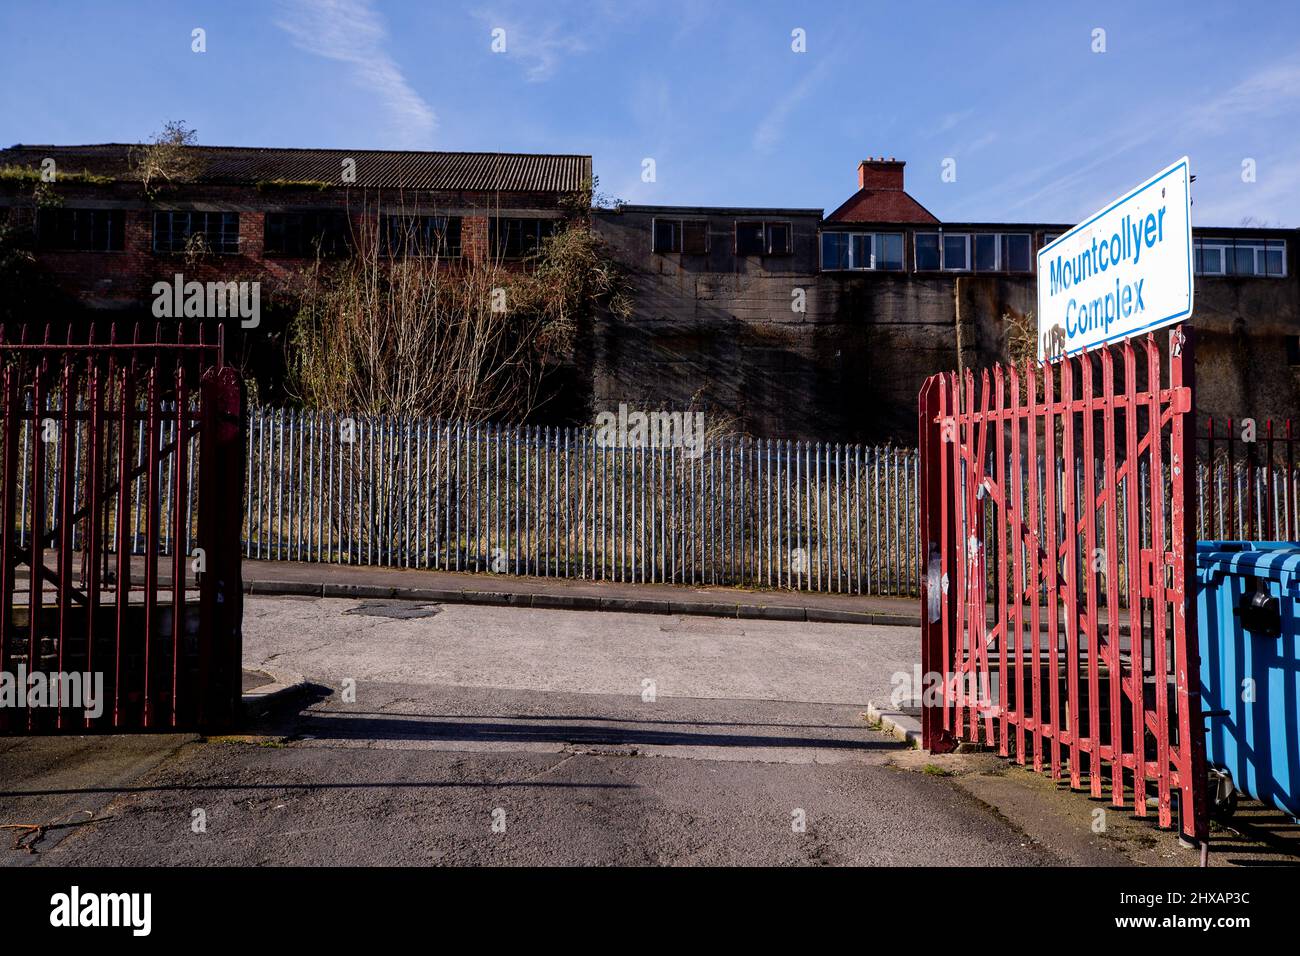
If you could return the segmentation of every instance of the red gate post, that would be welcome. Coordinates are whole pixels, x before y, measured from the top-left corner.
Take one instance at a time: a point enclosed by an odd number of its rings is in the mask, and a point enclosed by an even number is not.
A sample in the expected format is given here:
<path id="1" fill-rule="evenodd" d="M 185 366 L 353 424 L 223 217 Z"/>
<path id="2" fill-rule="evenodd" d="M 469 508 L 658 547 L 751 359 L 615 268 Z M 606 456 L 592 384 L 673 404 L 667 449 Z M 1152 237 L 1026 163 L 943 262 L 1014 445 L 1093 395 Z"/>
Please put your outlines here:
<path id="1" fill-rule="evenodd" d="M 922 686 L 914 689 L 922 703 L 923 748 L 935 753 L 951 752 L 956 746 L 955 738 L 943 720 L 945 708 L 933 704 L 931 684 L 937 674 L 941 680 L 948 674 L 950 664 L 944 654 L 947 621 L 955 620 L 954 591 L 948 584 L 947 549 L 944 544 L 952 539 L 953 529 L 944 526 L 952 512 L 946 511 L 941 467 L 944 461 L 944 446 L 952 426 L 942 418 L 940 397 L 945 377 L 936 374 L 925 381 L 921 390 L 918 405 L 918 446 L 920 451 L 918 483 L 918 543 L 922 568 L 920 595 L 922 630 Z"/>
<path id="2" fill-rule="evenodd" d="M 230 491 L 244 488 L 243 399 L 241 382 L 235 368 L 220 364 L 204 373 L 201 384 L 202 440 L 199 542 L 204 551 L 205 570 L 200 583 L 200 682 L 197 720 L 201 729 L 231 726 L 239 716 L 242 655 L 242 585 L 240 551 L 243 494 Z"/>
<path id="3" fill-rule="evenodd" d="M 1195 371 L 1194 328 L 1176 327 L 1170 331 L 1171 449 L 1171 547 L 1175 688 L 1178 717 L 1178 781 L 1180 789 L 1180 821 L 1183 834 L 1201 843 L 1208 839 L 1208 798 L 1206 782 L 1205 728 L 1198 685 L 1200 672 L 1198 604 L 1188 593 L 1189 582 L 1196 581 L 1196 558 L 1195 483 L 1196 465 L 1194 425 L 1190 435 L 1185 423 L 1190 417 L 1194 424 Z"/>

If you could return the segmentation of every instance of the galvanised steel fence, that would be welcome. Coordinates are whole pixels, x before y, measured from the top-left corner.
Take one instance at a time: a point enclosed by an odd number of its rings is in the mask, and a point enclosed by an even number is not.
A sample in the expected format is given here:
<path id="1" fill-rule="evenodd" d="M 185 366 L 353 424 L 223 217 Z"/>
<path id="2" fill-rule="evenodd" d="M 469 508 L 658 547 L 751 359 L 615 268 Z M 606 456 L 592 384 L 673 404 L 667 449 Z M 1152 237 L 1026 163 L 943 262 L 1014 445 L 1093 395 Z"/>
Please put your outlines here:
<path id="1" fill-rule="evenodd" d="M 728 437 L 710 438 L 704 447 L 606 447 L 595 428 L 492 425 L 259 409 L 249 421 L 245 542 L 248 557 L 608 580 L 779 588 L 865 594 L 915 594 L 919 586 L 915 519 L 917 454 L 911 449 Z"/>
<path id="2" fill-rule="evenodd" d="M 1291 420 L 1229 419 L 1217 422 L 1211 417 L 1198 441 L 1198 538 L 1214 540 L 1296 540 L 1300 535 L 1300 482 L 1297 470 L 1300 466 L 1300 439 Z"/>

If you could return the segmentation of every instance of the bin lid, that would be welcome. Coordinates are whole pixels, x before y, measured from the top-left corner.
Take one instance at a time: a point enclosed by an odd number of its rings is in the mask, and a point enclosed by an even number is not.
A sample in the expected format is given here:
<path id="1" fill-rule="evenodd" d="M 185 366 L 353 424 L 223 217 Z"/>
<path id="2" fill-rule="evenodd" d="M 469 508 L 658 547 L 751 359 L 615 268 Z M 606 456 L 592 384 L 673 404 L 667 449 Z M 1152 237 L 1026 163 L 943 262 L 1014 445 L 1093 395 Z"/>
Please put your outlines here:
<path id="1" fill-rule="evenodd" d="M 1300 543 L 1281 541 L 1197 541 L 1196 560 L 1198 570 L 1268 578 L 1282 582 L 1294 582 L 1300 575 Z"/>

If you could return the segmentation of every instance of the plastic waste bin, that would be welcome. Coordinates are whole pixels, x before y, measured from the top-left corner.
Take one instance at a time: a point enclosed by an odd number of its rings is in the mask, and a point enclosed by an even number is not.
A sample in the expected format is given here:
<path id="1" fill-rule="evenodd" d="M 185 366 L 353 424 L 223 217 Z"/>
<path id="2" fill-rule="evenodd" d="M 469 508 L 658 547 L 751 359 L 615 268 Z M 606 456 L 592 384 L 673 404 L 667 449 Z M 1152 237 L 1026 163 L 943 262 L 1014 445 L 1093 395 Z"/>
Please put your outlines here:
<path id="1" fill-rule="evenodd" d="M 1218 810 L 1230 812 L 1235 801 L 1234 789 L 1300 818 L 1300 542 L 1197 542 L 1197 569 L 1201 696 L 1206 722 L 1207 764 L 1220 774 Z"/>

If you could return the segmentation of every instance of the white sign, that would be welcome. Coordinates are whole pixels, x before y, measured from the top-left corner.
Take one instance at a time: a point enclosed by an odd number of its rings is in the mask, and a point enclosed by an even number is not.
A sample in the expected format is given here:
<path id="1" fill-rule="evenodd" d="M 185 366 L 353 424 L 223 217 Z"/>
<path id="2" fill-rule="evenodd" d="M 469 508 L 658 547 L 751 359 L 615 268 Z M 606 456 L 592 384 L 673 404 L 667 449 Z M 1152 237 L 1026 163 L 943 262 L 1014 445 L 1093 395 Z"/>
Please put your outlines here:
<path id="1" fill-rule="evenodd" d="M 1069 354 L 1183 320 L 1193 312 L 1193 270 L 1188 157 L 1184 157 L 1121 198 L 1047 245 L 1037 253 L 1038 353 L 1040 360 Z"/>

